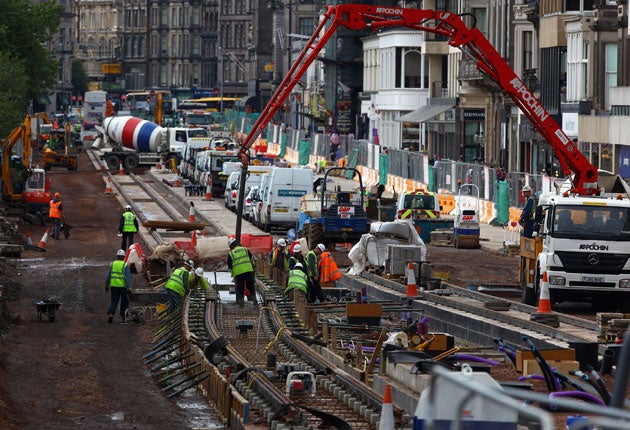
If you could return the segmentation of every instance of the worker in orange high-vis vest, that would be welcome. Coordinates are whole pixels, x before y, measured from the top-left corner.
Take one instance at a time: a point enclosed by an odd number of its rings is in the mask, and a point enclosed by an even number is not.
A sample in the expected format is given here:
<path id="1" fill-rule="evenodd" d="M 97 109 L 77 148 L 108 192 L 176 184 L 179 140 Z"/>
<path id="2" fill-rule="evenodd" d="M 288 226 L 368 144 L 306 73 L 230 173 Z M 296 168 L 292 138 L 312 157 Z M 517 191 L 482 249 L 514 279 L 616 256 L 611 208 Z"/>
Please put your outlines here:
<path id="1" fill-rule="evenodd" d="M 319 268 L 319 278 L 320 284 L 327 283 L 335 283 L 336 288 L 336 281 L 342 277 L 338 267 L 331 254 L 328 250 L 324 250 L 320 255 Z"/>
<path id="2" fill-rule="evenodd" d="M 50 202 L 49 211 L 49 217 L 52 223 L 51 236 L 55 239 L 59 239 L 60 225 L 61 227 L 63 216 L 63 207 L 62 202 L 60 197 L 60 193 L 55 193 L 53 198 Z"/>

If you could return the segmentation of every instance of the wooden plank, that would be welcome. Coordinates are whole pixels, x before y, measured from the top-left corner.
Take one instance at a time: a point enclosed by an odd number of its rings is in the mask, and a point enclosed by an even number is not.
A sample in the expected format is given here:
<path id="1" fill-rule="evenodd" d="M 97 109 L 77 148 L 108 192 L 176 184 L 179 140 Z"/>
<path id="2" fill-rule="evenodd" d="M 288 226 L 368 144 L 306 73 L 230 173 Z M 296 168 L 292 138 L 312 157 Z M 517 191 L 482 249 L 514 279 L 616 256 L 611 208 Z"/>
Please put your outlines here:
<path id="1" fill-rule="evenodd" d="M 189 232 L 195 230 L 203 230 L 205 226 L 209 226 L 211 224 L 199 222 L 186 222 L 164 221 L 154 220 L 152 221 L 146 221 L 142 224 L 145 228 L 154 229 L 163 229 L 171 231 L 182 231 Z"/>

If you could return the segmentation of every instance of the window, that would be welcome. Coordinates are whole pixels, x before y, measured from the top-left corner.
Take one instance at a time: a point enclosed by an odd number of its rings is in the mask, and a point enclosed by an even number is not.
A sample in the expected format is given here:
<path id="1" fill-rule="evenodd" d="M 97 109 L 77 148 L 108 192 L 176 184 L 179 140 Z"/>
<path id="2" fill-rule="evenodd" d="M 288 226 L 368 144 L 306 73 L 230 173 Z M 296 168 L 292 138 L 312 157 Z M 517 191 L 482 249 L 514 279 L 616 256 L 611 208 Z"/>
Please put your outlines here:
<path id="1" fill-rule="evenodd" d="M 476 26 L 486 37 L 488 36 L 487 31 L 487 10 L 484 8 L 472 8 L 472 13 L 476 19 Z"/>
<path id="2" fill-rule="evenodd" d="M 308 36 L 310 37 L 313 33 L 315 29 L 315 22 L 314 18 L 299 18 L 299 22 L 297 30 L 299 34 Z"/>
<path id="3" fill-rule="evenodd" d="M 593 6 L 594 0 L 564 0 L 564 12 L 574 12 L 593 11 Z"/>
<path id="4" fill-rule="evenodd" d="M 523 34 L 522 50 L 523 54 L 523 70 L 530 69 L 533 67 L 533 31 L 524 31 Z"/>
<path id="5" fill-rule="evenodd" d="M 617 44 L 605 44 L 605 66 L 605 80 L 606 86 L 605 95 L 605 105 L 607 110 L 611 109 L 610 108 L 611 89 L 617 86 L 617 55 L 618 51 Z"/>
<path id="6" fill-rule="evenodd" d="M 160 21 L 161 26 L 168 26 L 169 21 L 168 20 L 168 9 L 165 8 L 161 10 L 161 23 Z"/>

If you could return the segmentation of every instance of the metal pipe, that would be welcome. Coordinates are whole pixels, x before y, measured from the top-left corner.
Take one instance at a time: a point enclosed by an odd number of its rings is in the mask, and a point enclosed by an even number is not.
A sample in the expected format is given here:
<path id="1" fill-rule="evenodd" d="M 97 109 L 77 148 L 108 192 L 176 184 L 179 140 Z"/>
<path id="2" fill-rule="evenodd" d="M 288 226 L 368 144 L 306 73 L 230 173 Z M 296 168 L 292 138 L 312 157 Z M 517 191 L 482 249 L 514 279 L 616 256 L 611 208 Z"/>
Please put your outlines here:
<path id="1" fill-rule="evenodd" d="M 164 388 L 163 387 L 163 391 L 167 391 L 179 386 L 205 373 L 207 371 L 204 369 L 196 373 L 173 384 L 169 385 Z"/>
<path id="2" fill-rule="evenodd" d="M 151 371 L 154 372 L 173 363 L 184 360 L 185 359 L 192 356 L 194 354 L 188 350 L 180 354 L 176 355 L 152 368 L 151 367 Z"/>
<path id="3" fill-rule="evenodd" d="M 174 377 L 176 377 L 191 370 L 192 369 L 201 365 L 201 363 L 193 363 L 195 364 L 182 366 L 180 370 L 170 373 L 166 376 L 162 378 L 161 378 L 157 381 L 161 383 L 165 382 Z"/>
<path id="4" fill-rule="evenodd" d="M 610 406 L 622 409 L 624 407 L 625 395 L 629 376 L 630 378 L 630 330 L 626 330 L 620 355 L 617 359 L 617 370 L 610 403 Z"/>
<path id="5" fill-rule="evenodd" d="M 211 376 L 212 375 L 208 374 L 199 379 L 184 387 L 167 396 L 168 398 L 172 398 L 177 396 L 179 395 L 190 388 L 191 388 L 197 385 L 204 380 Z"/>

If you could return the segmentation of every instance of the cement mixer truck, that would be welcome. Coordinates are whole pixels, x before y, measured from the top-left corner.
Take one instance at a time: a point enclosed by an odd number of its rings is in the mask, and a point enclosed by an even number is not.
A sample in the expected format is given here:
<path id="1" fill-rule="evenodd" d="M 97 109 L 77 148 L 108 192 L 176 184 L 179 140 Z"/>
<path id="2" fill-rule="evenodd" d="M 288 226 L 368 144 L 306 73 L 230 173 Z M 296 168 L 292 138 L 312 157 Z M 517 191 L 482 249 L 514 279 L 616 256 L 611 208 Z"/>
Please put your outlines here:
<path id="1" fill-rule="evenodd" d="M 152 122 L 131 116 L 105 117 L 102 127 L 96 126 L 98 135 L 91 149 L 100 151 L 109 169 L 118 169 L 121 162 L 125 169 L 131 169 L 141 166 L 154 166 L 160 162 L 169 165 L 171 159 L 175 159 L 175 166 L 179 165 L 184 149 L 191 138 L 207 137 L 203 128 L 164 128 Z"/>

